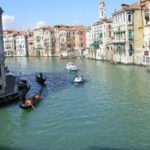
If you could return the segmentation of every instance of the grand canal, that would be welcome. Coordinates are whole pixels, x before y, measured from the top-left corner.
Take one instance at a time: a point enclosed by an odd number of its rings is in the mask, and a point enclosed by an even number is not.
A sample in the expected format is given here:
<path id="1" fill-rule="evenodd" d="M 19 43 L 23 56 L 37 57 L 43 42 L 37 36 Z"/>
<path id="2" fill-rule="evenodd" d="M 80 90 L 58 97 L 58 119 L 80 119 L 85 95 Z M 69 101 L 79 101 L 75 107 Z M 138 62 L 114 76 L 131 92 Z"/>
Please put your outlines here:
<path id="1" fill-rule="evenodd" d="M 24 110 L 19 107 L 19 102 L 14 103 L 5 107 L 0 108 L 0 149 L 13 150 L 25 150 L 29 149 L 34 150 L 150 150 L 150 75 L 144 67 L 117 65 L 113 65 L 105 62 L 83 59 L 78 59 L 72 60 L 80 69 L 79 74 L 83 74 L 87 81 L 81 85 L 72 84 L 75 74 L 67 72 L 64 68 L 69 60 L 64 60 L 57 58 L 31 58 L 6 58 L 6 64 L 10 67 L 8 68 L 18 74 L 21 72 L 21 75 L 29 79 L 31 85 L 31 89 L 35 90 L 40 86 L 35 82 L 35 78 L 34 74 L 37 72 L 45 72 L 48 82 L 47 88 L 43 90 L 41 102 L 36 107 L 37 112 L 32 109 L 28 110 Z"/>

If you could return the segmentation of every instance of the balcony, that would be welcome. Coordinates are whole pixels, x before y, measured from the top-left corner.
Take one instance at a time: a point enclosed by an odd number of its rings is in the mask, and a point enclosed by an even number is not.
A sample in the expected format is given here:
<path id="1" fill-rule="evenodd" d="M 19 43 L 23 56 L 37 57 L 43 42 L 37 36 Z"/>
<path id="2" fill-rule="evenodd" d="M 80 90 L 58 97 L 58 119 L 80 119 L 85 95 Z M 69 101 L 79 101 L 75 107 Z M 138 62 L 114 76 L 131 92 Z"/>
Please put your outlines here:
<path id="1" fill-rule="evenodd" d="M 116 39 L 112 41 L 114 44 L 125 44 L 126 42 L 126 40 L 124 39 Z"/>

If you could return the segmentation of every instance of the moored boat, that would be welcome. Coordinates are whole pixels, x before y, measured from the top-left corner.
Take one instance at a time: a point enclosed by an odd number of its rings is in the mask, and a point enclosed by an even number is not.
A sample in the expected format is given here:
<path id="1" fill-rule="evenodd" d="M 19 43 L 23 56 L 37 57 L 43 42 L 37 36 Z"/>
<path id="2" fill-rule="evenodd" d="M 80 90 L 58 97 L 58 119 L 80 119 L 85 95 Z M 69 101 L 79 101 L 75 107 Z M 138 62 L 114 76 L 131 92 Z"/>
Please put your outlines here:
<path id="1" fill-rule="evenodd" d="M 66 69 L 69 71 L 77 71 L 78 69 L 77 65 L 76 67 L 72 62 L 70 62 L 66 65 Z"/>

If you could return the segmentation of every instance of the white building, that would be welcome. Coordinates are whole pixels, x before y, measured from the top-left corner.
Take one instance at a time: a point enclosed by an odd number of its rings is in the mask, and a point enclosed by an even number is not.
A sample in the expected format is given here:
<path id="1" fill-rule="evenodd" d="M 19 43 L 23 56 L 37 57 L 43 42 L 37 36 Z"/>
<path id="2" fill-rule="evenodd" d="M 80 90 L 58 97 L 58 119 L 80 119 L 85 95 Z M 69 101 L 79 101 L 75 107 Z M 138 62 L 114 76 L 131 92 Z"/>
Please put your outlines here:
<path id="1" fill-rule="evenodd" d="M 112 49 L 111 45 L 109 45 L 112 39 L 112 20 L 110 19 L 106 19 L 106 11 L 105 4 L 104 0 L 100 0 L 100 6 L 99 4 L 100 12 L 100 21 L 99 21 L 95 23 L 91 26 L 91 35 L 92 47 L 89 51 L 89 57 L 93 59 L 106 60 L 107 60 L 111 59 L 108 53 L 111 53 Z M 107 50 L 110 49 L 110 51 Z"/>
<path id="2" fill-rule="evenodd" d="M 45 28 L 34 29 L 33 31 L 33 35 L 34 51 L 36 52 L 36 56 L 53 56 L 55 53 L 55 38 L 54 34 L 55 36 L 54 28 L 50 27 L 43 27 Z"/>
<path id="3" fill-rule="evenodd" d="M 124 5 L 121 10 L 115 11 L 113 14 L 113 23 L 114 41 L 113 40 L 114 48 L 114 61 L 120 63 L 125 63 L 125 64 L 129 63 L 133 63 L 133 12 L 134 14 L 133 10 L 128 9 L 124 9 Z"/>
<path id="4" fill-rule="evenodd" d="M 27 40 L 27 34 L 23 32 L 18 32 L 15 39 L 16 39 L 16 55 L 14 56 L 20 57 L 24 56 L 24 57 L 28 56 L 28 47 L 27 43 L 28 45 Z"/>
<path id="5" fill-rule="evenodd" d="M 3 32 L 3 36 L 4 46 L 5 57 L 6 56 L 12 57 L 16 55 L 16 38 L 15 40 L 16 36 L 16 32 L 7 30 Z"/>
<path id="6" fill-rule="evenodd" d="M 90 48 L 92 43 L 91 29 L 91 27 L 87 27 L 86 32 L 86 48 Z"/>
<path id="7" fill-rule="evenodd" d="M 33 47 L 35 51 L 36 55 L 37 56 L 41 56 L 41 54 L 44 50 L 44 39 L 43 41 L 44 32 L 45 28 L 41 28 L 37 29 L 34 29 L 33 32 L 33 43 L 34 43 Z"/>

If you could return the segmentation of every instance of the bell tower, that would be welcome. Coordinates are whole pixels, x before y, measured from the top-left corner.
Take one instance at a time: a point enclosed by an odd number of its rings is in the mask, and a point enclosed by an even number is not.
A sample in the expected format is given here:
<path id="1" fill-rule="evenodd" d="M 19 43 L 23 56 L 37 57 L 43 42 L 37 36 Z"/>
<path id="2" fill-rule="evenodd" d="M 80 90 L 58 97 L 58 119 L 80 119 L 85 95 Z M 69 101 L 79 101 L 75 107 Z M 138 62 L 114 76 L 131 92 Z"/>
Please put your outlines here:
<path id="1" fill-rule="evenodd" d="M 105 1 L 104 0 L 100 0 L 99 7 L 99 19 L 102 20 L 106 19 L 106 12 Z"/>

